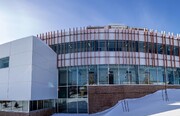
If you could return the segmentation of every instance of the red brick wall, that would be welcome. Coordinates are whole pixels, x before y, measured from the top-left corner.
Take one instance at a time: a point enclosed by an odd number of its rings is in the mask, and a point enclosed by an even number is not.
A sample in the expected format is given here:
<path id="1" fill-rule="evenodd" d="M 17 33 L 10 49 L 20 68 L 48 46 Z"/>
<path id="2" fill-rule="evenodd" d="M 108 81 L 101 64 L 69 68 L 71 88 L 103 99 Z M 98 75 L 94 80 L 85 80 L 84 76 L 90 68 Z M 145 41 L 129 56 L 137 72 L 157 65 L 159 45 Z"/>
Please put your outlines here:
<path id="1" fill-rule="evenodd" d="M 88 89 L 89 108 L 89 113 L 94 113 L 105 110 L 113 106 L 120 100 L 121 100 L 125 98 L 136 98 L 144 96 L 148 94 L 150 94 L 155 92 L 158 90 L 164 89 L 166 87 L 162 85 L 109 85 L 107 86 L 89 86 Z M 179 88 L 180 90 L 180 86 L 170 86 L 169 84 L 168 88 Z"/>

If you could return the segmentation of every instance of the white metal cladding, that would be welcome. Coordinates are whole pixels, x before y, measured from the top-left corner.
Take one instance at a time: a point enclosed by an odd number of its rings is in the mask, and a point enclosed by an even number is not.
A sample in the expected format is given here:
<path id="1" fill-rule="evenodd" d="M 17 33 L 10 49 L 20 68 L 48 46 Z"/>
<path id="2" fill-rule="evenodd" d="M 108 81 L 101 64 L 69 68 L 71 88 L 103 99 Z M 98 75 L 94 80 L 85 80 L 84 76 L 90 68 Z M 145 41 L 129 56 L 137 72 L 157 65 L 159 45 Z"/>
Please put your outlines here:
<path id="1" fill-rule="evenodd" d="M 70 54 L 59 54 L 59 58 L 63 55 L 66 57 L 58 60 L 60 61 L 58 62 L 64 62 L 66 63 L 62 65 L 64 66 L 59 65 L 59 67 L 70 66 L 70 62 L 71 62 L 71 66 L 81 65 L 84 65 L 107 64 L 108 61 L 109 63 L 110 64 L 116 64 L 118 63 L 114 61 L 121 59 L 120 60 L 119 64 L 129 64 L 129 63 L 126 62 L 129 62 L 129 60 L 131 65 L 145 65 L 145 53 L 140 52 L 140 63 L 138 59 L 138 58 L 135 59 L 134 57 L 139 57 L 137 52 L 130 52 L 130 54 L 134 54 L 133 53 L 136 55 L 133 57 L 129 57 L 127 56 L 128 52 L 124 52 L 125 55 L 123 57 L 123 53 L 122 51 L 118 53 L 119 52 L 113 52 L 101 51 L 99 55 L 98 52 L 88 52 L 88 54 L 92 54 L 92 56 L 91 57 L 87 57 L 85 56 L 86 52 L 79 53 L 71 53 L 72 57 L 75 54 L 76 58 L 69 58 Z M 163 55 L 161 54 L 156 54 L 155 57 L 155 66 L 164 66 L 163 63 Z M 176 67 L 179 67 L 179 59 L 177 55 L 175 59 Z M 171 67 L 170 55 L 167 55 L 168 65 L 166 66 Z M 154 65 L 152 63 L 152 55 L 149 55 L 150 59 L 149 58 L 150 66 Z M 77 59 L 78 60 L 78 64 L 74 64 L 74 61 L 75 63 Z M 78 54 L 82 54 L 83 57 L 82 57 L 79 55 Z M 107 54 L 105 56 L 105 52 L 109 54 Z M 100 63 L 99 61 L 100 58 Z M 81 63 L 82 60 L 82 64 Z M 116 54 L 118 55 L 115 55 Z M 137 61 L 134 61 L 135 60 Z"/>
<path id="2" fill-rule="evenodd" d="M 118 39 L 116 40 L 125 40 L 125 38 L 121 36 L 123 31 L 124 33 L 124 37 L 126 34 L 126 36 L 135 34 L 135 41 L 138 41 L 138 35 L 136 34 L 139 34 L 139 41 L 144 41 L 144 31 L 140 30 L 140 31 L 128 29 L 124 30 L 125 29 L 118 29 L 119 33 L 115 35 L 115 32 L 118 30 L 113 29 L 109 29 L 109 32 L 105 31 L 105 29 L 99 29 L 99 32 L 98 29 L 95 29 L 90 31 L 82 30 L 83 32 L 78 31 L 78 32 L 74 34 L 72 31 L 68 34 L 66 33 L 65 35 L 62 31 L 62 34 L 58 34 L 59 35 L 58 38 L 61 39 L 62 39 L 62 41 L 58 41 L 57 38 L 57 33 L 56 32 L 55 37 L 53 34 L 49 33 L 49 36 L 48 34 L 46 38 L 44 35 L 44 39 L 41 35 L 41 39 L 46 40 L 49 45 L 51 45 L 59 43 L 65 43 L 69 42 L 82 41 L 81 38 L 81 37 L 84 38 L 84 41 L 89 40 L 103 40 L 105 39 L 104 36 L 105 33 L 109 33 L 109 40 L 114 40 L 115 36 L 120 35 Z M 165 36 L 166 38 L 167 43 L 165 44 L 169 45 L 169 39 L 170 39 L 174 38 L 175 39 L 170 41 L 174 41 L 174 42 L 177 47 L 177 39 L 179 39 L 175 36 L 170 35 L 166 34 L 162 34 L 154 32 L 153 31 L 154 41 L 155 41 L 156 37 L 155 39 L 156 33 L 158 39 L 157 43 L 162 43 L 162 36 Z M 150 37 L 150 32 L 147 32 L 149 39 Z M 152 40 L 148 39 L 149 42 L 152 42 L 150 41 Z M 77 39 L 74 39 L 75 38 Z"/>
<path id="3" fill-rule="evenodd" d="M 0 58 L 7 57 L 8 55 L 9 59 L 9 67 L 0 69 L 0 100 L 30 100 L 51 99 L 56 99 L 57 97 L 57 57 L 56 53 L 49 48 L 45 43 L 33 36 L 29 36 L 31 37 L 28 37 L 13 41 L 6 44 L 0 45 Z"/>

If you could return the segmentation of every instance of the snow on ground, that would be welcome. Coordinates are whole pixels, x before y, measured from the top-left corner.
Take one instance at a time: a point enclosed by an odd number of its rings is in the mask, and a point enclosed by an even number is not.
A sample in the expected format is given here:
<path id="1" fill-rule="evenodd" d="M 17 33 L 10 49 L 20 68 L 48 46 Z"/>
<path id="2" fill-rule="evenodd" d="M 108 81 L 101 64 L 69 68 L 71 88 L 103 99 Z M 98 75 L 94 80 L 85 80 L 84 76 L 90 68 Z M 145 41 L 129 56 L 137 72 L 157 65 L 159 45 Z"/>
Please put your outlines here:
<path id="1" fill-rule="evenodd" d="M 109 109 L 105 110 L 105 111 L 94 114 L 55 114 L 52 116 L 180 116 L 180 89 L 169 89 L 167 90 L 169 101 L 166 101 L 162 99 L 165 98 L 165 93 L 164 89 L 163 91 L 161 90 L 149 95 L 147 95 L 143 97 L 135 99 L 125 99 L 126 102 L 128 102 L 129 110 L 129 112 L 127 112 L 123 111 L 123 104 L 122 106 L 123 100 L 119 101 L 116 105 Z"/>

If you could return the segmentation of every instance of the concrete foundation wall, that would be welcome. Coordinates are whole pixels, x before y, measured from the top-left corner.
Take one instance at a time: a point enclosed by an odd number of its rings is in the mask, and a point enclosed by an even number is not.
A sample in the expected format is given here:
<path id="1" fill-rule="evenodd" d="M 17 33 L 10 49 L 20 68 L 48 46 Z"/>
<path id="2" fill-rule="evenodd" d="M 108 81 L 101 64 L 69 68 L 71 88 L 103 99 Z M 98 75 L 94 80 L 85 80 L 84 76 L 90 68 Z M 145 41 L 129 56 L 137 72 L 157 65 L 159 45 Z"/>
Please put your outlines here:
<path id="1" fill-rule="evenodd" d="M 123 99 L 126 98 L 137 98 L 145 96 L 145 95 L 153 93 L 157 91 L 158 90 L 164 89 L 166 87 L 163 85 L 111 85 L 113 86 L 110 85 L 106 86 L 89 86 L 88 88 L 89 106 L 89 113 L 94 113 L 102 111 L 107 109 L 115 105 L 118 101 Z M 168 85 L 167 88 L 176 88 L 180 89 L 180 86 L 174 86 Z"/>

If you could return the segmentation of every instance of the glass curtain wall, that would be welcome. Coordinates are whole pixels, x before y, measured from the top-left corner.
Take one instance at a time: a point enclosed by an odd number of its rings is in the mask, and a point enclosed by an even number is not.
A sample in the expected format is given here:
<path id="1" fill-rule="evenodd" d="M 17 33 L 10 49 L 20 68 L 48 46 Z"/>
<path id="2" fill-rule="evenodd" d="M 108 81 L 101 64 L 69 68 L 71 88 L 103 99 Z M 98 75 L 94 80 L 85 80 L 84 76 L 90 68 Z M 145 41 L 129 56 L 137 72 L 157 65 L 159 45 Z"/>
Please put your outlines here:
<path id="1" fill-rule="evenodd" d="M 93 65 L 91 66 L 68 67 L 59 69 L 59 93 L 58 97 L 59 97 L 57 104 L 57 112 L 82 113 L 87 113 L 88 111 L 88 100 L 87 89 L 88 85 L 94 86 L 95 85 L 101 85 L 122 84 L 148 84 L 161 85 L 165 84 L 165 82 L 168 84 L 180 84 L 180 68 L 174 68 L 154 67 L 150 66 L 150 67 L 145 66 L 131 65 Z"/>

